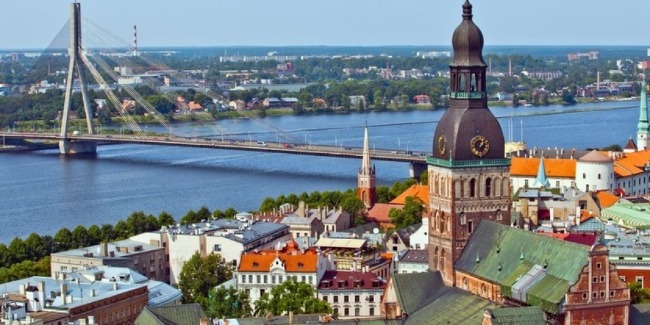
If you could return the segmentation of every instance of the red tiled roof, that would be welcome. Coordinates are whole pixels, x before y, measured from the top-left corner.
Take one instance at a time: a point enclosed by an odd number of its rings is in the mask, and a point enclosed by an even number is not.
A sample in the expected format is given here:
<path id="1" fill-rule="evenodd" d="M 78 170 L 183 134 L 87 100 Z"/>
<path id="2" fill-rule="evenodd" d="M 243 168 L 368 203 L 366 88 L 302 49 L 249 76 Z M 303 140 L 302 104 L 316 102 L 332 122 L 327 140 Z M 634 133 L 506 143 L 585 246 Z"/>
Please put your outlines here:
<path id="1" fill-rule="evenodd" d="M 386 282 L 377 277 L 376 275 L 370 272 L 335 271 L 326 271 L 321 280 L 318 286 L 318 290 L 370 290 L 368 289 L 382 290 L 386 288 Z"/>
<path id="2" fill-rule="evenodd" d="M 429 201 L 429 187 L 426 185 L 413 185 L 390 202 L 390 204 L 399 205 L 404 205 L 407 197 L 415 197 L 419 199 L 422 203 L 428 205 Z"/>
<path id="3" fill-rule="evenodd" d="M 317 272 L 318 256 L 314 250 L 308 250 L 304 254 L 298 253 L 277 253 L 274 251 L 269 251 L 242 253 L 241 260 L 238 270 L 241 272 L 269 272 L 272 264 L 276 257 L 277 256 L 284 264 L 285 272 Z"/>
<path id="4" fill-rule="evenodd" d="M 547 177 L 560 178 L 575 178 L 576 168 L 576 160 L 570 159 L 545 158 L 544 161 L 545 172 Z M 511 160 L 510 174 L 513 176 L 523 176 L 536 177 L 539 169 L 540 158 L 514 157 Z"/>
<path id="5" fill-rule="evenodd" d="M 593 245 L 596 241 L 597 237 L 595 234 L 583 233 L 549 233 L 541 232 L 537 234 L 554 238 L 565 241 L 581 244 L 589 246 Z"/>
<path id="6" fill-rule="evenodd" d="M 600 204 L 601 209 L 607 208 L 618 202 L 619 198 L 619 197 L 609 192 L 605 191 L 600 191 L 596 193 L 596 196 Z"/>

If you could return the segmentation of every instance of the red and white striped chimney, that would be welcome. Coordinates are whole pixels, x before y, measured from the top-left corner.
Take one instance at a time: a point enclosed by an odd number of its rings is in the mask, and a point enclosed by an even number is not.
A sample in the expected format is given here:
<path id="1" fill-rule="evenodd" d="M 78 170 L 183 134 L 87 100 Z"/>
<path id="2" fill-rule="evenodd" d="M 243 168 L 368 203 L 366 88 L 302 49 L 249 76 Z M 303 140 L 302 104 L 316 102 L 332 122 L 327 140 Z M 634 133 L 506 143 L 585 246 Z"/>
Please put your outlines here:
<path id="1" fill-rule="evenodd" d="M 136 57 L 138 54 L 137 37 L 137 25 L 135 25 L 133 26 L 134 30 L 134 38 L 133 42 L 134 54 Z"/>

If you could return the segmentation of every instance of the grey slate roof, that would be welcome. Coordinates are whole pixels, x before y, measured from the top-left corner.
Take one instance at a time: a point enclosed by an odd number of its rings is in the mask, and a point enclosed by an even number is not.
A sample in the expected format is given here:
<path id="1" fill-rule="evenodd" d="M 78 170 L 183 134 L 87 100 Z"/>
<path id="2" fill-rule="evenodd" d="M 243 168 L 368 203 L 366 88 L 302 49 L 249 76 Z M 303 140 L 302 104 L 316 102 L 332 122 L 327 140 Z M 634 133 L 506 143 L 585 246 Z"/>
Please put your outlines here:
<path id="1" fill-rule="evenodd" d="M 403 228 L 396 231 L 396 234 L 401 238 L 403 243 L 408 247 L 410 246 L 410 236 L 414 233 L 421 227 L 422 227 L 422 223 L 420 221 L 420 223 Z"/>
<path id="2" fill-rule="evenodd" d="M 379 229 L 379 225 L 374 222 L 370 222 L 365 224 L 357 226 L 353 228 L 349 228 L 341 231 L 341 232 L 354 233 L 358 235 L 361 235 L 365 233 L 372 233 L 374 229 Z"/>
<path id="3" fill-rule="evenodd" d="M 158 307 L 146 307 L 138 317 L 135 322 L 136 325 L 155 325 L 159 324 L 170 325 L 198 325 L 201 318 L 206 318 L 206 316 L 199 304 L 194 303 L 192 304 L 186 304 L 174 306 Z"/>
<path id="4" fill-rule="evenodd" d="M 630 306 L 630 325 L 639 325 L 650 324 L 650 304 L 634 304 Z"/>

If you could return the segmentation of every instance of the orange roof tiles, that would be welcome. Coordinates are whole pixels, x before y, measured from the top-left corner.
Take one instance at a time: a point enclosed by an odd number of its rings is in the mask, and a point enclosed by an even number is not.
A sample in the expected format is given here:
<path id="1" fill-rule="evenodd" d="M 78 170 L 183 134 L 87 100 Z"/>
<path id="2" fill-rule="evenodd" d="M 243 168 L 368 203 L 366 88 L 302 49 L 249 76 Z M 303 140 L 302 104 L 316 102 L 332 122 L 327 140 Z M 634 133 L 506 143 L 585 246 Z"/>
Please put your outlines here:
<path id="1" fill-rule="evenodd" d="M 630 176 L 643 173 L 645 165 L 650 161 L 650 150 L 641 151 L 626 153 L 620 156 L 621 157 L 614 160 L 614 172 L 617 177 L 621 177 Z M 601 154 L 607 156 L 607 153 L 601 151 Z"/>
<path id="2" fill-rule="evenodd" d="M 283 263 L 286 272 L 317 272 L 318 256 L 314 250 L 309 250 L 304 253 L 295 252 L 293 253 L 276 253 L 276 251 L 267 251 L 243 253 L 241 257 L 241 261 L 238 268 L 238 272 L 269 272 L 272 264 L 277 256 Z"/>
<path id="3" fill-rule="evenodd" d="M 429 187 L 426 185 L 413 185 L 405 191 L 390 202 L 390 204 L 400 205 L 404 205 L 407 197 L 415 197 L 419 199 L 423 203 L 428 205 L 429 201 Z"/>
<path id="4" fill-rule="evenodd" d="M 570 159 L 544 158 L 544 165 L 547 177 L 558 178 L 575 178 L 576 168 L 576 160 Z M 516 157 L 511 158 L 510 176 L 523 176 L 536 177 L 539 167 L 540 158 Z"/>
<path id="5" fill-rule="evenodd" d="M 190 101 L 188 105 L 190 110 L 202 110 L 203 108 L 200 104 L 193 101 Z"/>
<path id="6" fill-rule="evenodd" d="M 596 193 L 596 195 L 600 204 L 601 209 L 607 208 L 618 202 L 619 198 L 619 197 L 609 192 L 605 191 L 600 191 Z"/>

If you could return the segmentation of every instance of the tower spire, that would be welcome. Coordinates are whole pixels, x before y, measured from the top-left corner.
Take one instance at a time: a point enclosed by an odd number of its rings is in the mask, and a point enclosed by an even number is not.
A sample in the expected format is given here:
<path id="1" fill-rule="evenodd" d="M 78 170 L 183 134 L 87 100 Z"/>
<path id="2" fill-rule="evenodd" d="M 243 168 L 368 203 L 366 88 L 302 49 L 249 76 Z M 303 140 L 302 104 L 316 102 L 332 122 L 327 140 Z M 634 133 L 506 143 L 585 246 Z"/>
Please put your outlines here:
<path id="1" fill-rule="evenodd" d="M 358 175 L 358 192 L 359 198 L 369 210 L 373 206 L 376 201 L 376 187 L 375 168 L 371 164 L 370 157 L 369 142 L 367 121 L 364 130 L 364 136 L 362 158 L 362 163 Z"/>
<path id="2" fill-rule="evenodd" d="M 637 144 L 638 150 L 644 150 L 649 147 L 649 143 L 648 137 L 650 133 L 650 125 L 648 121 L 648 116 L 647 97 L 646 86 L 645 73 L 641 82 L 640 107 L 638 127 L 637 136 Z"/>
<path id="3" fill-rule="evenodd" d="M 365 170 L 370 168 L 371 167 L 370 163 L 369 142 L 368 132 L 367 121 L 366 123 L 364 133 L 363 151 L 362 153 L 363 157 L 362 158 L 362 164 L 361 168 Z"/>
<path id="4" fill-rule="evenodd" d="M 533 185 L 533 187 L 548 188 L 550 187 L 550 183 L 547 178 L 545 170 L 544 161 L 544 157 L 542 156 L 540 160 L 539 166 L 538 169 L 537 176 Z"/>

